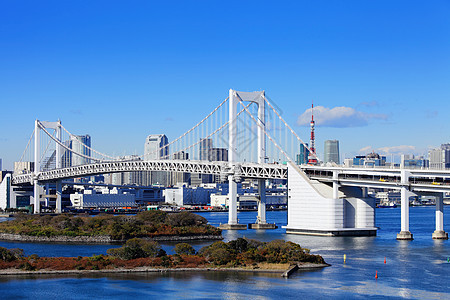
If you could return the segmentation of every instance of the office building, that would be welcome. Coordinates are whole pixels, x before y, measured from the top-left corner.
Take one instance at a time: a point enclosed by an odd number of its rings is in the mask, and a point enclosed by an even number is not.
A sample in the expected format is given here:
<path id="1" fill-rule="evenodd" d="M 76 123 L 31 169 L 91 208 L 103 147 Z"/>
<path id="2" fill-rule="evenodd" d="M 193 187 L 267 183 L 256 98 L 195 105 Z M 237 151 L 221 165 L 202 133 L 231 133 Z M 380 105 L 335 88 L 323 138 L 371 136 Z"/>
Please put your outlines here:
<path id="1" fill-rule="evenodd" d="M 296 160 L 296 164 L 298 165 L 307 164 L 308 162 L 309 152 L 308 147 L 307 149 L 308 144 L 300 144 L 300 152 L 301 153 L 297 154 Z"/>
<path id="2" fill-rule="evenodd" d="M 364 156 L 357 156 L 353 158 L 353 166 L 363 166 L 368 167 L 381 166 L 385 166 L 386 164 L 386 158 L 385 156 L 381 156 L 374 152 L 372 152 Z"/>
<path id="3" fill-rule="evenodd" d="M 339 153 L 339 141 L 337 140 L 326 140 L 324 143 L 324 162 L 326 163 L 328 162 L 333 163 L 340 164 Z"/>
<path id="4" fill-rule="evenodd" d="M 89 158 L 83 157 L 73 153 L 74 152 L 82 154 L 82 155 L 90 157 L 91 153 L 90 146 L 91 148 L 91 137 L 88 135 L 73 135 L 71 139 L 63 142 L 66 147 L 72 150 L 72 151 L 65 149 L 63 154 L 61 163 L 63 168 L 80 165 L 87 164 L 91 162 Z M 44 166 L 45 167 L 51 168 L 50 164 L 55 164 L 55 159 L 51 158 Z"/>
<path id="5" fill-rule="evenodd" d="M 152 134 L 147 137 L 145 142 L 144 151 L 144 160 L 154 160 L 169 159 L 169 153 L 168 138 L 163 134 Z M 166 186 L 170 184 L 170 172 L 156 171 L 152 171 L 150 172 L 146 172 L 146 176 L 147 180 L 146 185 L 152 185 L 156 184 Z"/>
<path id="6" fill-rule="evenodd" d="M 17 174 L 25 174 L 34 172 L 34 162 L 14 162 L 14 173 Z"/>
<path id="7" fill-rule="evenodd" d="M 74 151 L 70 154 L 72 155 L 71 166 L 76 166 L 80 165 L 89 164 L 90 163 L 90 159 L 85 157 L 80 156 L 73 153 L 73 152 L 82 154 L 82 155 L 90 157 L 91 155 L 91 149 L 90 151 L 91 143 L 91 137 L 88 135 L 74 135 L 73 137 L 72 135 L 71 145 L 71 149 Z"/>
<path id="8" fill-rule="evenodd" d="M 404 158 L 404 166 L 407 168 L 428 168 L 429 166 L 429 160 L 424 158 L 423 156 L 416 157 L 413 155 L 405 155 Z"/>
<path id="9" fill-rule="evenodd" d="M 153 160 L 168 159 L 169 149 L 168 142 L 168 138 L 163 134 L 152 134 L 147 137 L 145 142 L 144 155 L 144 160 Z"/>
<path id="10" fill-rule="evenodd" d="M 210 151 L 210 161 L 228 161 L 228 149 L 224 148 L 211 148 Z"/>
<path id="11" fill-rule="evenodd" d="M 204 160 L 211 161 L 211 150 L 213 146 L 213 142 L 212 139 L 206 139 L 204 138 L 200 140 L 199 161 L 200 160 Z"/>
<path id="12" fill-rule="evenodd" d="M 190 173 L 178 172 L 171 172 L 171 181 L 172 185 L 176 185 L 184 183 L 189 184 L 190 178 Z M 189 153 L 187 153 L 183 151 L 180 151 L 173 154 L 173 159 L 176 160 L 188 160 L 189 158 Z"/>
<path id="13" fill-rule="evenodd" d="M 429 154 L 429 167 L 433 169 L 443 169 L 450 168 L 450 144 L 442 144 L 440 148 L 434 149 L 429 151 L 428 156 Z"/>

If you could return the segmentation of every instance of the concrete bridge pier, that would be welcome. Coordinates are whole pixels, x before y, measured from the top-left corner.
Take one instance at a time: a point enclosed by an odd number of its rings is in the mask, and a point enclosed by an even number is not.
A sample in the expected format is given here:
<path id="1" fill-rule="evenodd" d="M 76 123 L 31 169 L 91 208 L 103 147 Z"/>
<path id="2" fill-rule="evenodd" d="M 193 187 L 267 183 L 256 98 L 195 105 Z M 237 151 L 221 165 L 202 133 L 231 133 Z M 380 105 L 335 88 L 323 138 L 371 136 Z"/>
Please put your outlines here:
<path id="1" fill-rule="evenodd" d="M 229 149 L 228 159 L 231 170 L 235 167 L 233 165 L 237 160 L 237 124 L 236 120 L 237 114 L 237 108 L 238 100 L 234 92 L 231 88 L 229 92 L 229 145 L 228 149 Z M 232 230 L 247 229 L 247 225 L 238 224 L 237 213 L 237 184 L 233 173 L 228 176 L 229 187 L 228 198 L 229 215 L 228 224 L 223 224 L 219 226 L 222 229 L 228 230 Z"/>
<path id="2" fill-rule="evenodd" d="M 40 200 L 41 188 L 37 180 L 34 180 L 34 187 L 33 185 L 34 191 L 33 189 L 34 197 L 34 212 L 35 214 L 39 214 L 40 212 Z"/>
<path id="3" fill-rule="evenodd" d="M 257 220 L 255 224 L 250 224 L 250 228 L 253 229 L 273 229 L 277 228 L 275 224 L 267 223 L 266 218 L 266 197 L 265 180 L 263 179 L 259 179 L 258 182 L 258 191 L 259 195 L 258 206 L 258 213 Z"/>
<path id="4" fill-rule="evenodd" d="M 401 172 L 401 184 L 403 185 L 401 188 L 401 229 L 400 233 L 397 234 L 397 240 L 413 240 L 413 236 L 409 230 L 409 200 L 407 187 L 406 187 L 409 181 L 409 173 L 402 169 Z"/>
<path id="5" fill-rule="evenodd" d="M 433 240 L 434 239 L 448 239 L 448 233 L 445 232 L 443 226 L 443 195 L 444 194 L 440 193 L 436 196 L 436 210 L 435 214 L 436 222 L 436 229 L 432 235 Z"/>
<path id="6" fill-rule="evenodd" d="M 62 205 L 61 201 L 62 191 L 62 184 L 60 180 L 59 179 L 56 183 L 56 207 L 55 212 L 57 213 L 61 213 L 62 211 Z"/>

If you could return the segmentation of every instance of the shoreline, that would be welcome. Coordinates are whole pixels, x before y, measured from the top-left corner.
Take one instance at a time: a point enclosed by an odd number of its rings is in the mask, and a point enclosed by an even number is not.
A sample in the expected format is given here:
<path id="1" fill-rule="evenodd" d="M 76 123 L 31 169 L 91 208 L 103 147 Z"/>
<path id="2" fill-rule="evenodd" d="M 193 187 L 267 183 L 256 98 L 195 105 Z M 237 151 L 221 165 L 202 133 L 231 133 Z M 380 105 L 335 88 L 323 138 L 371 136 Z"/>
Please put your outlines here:
<path id="1" fill-rule="evenodd" d="M 85 244 L 122 244 L 126 242 L 126 240 L 116 240 L 111 238 L 111 236 L 102 235 L 92 236 L 54 236 L 50 237 L 42 236 L 33 236 L 16 234 L 4 233 L 0 233 L 0 240 L 6 241 L 23 242 L 51 243 L 62 243 Z M 158 241 L 174 241 L 172 242 L 181 241 L 191 241 L 200 240 L 204 241 L 215 240 L 223 240 L 223 235 L 193 235 L 191 236 L 166 236 L 144 237 L 140 238 L 149 240 Z"/>
<path id="2" fill-rule="evenodd" d="M 279 273 L 281 277 L 287 270 L 279 269 L 263 269 L 255 268 L 257 269 L 243 268 L 218 268 L 214 267 L 192 268 L 161 268 L 140 267 L 131 269 L 121 268 L 112 269 L 90 270 L 42 270 L 30 271 L 14 269 L 6 269 L 0 270 L 0 276 L 32 275 L 82 275 L 105 274 L 119 274 L 123 273 L 127 274 L 134 273 L 140 274 L 145 273 L 157 273 L 180 272 L 225 272 L 270 273 Z M 320 269 L 331 265 L 327 264 L 299 263 L 297 266 L 297 270 L 311 270 Z"/>

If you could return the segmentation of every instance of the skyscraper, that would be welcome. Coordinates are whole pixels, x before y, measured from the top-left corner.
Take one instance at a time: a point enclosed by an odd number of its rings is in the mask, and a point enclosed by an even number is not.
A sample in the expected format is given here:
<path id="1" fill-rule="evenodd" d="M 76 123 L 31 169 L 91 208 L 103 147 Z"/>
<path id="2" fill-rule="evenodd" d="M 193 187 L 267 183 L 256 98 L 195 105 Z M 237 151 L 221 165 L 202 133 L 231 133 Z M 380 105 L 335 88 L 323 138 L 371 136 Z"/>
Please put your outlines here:
<path id="1" fill-rule="evenodd" d="M 72 140 L 71 149 L 75 152 L 90 157 L 91 155 L 91 150 L 89 149 L 91 146 L 91 139 L 90 135 L 74 135 L 73 137 L 72 135 Z M 72 153 L 71 167 L 72 166 L 74 166 L 86 164 L 90 163 L 90 159 Z M 89 148 L 85 147 L 88 146 Z"/>
<path id="2" fill-rule="evenodd" d="M 301 153 L 297 154 L 296 163 L 298 165 L 307 164 L 308 162 L 309 152 L 308 147 L 307 149 L 308 144 L 300 144 L 300 152 Z"/>
<path id="3" fill-rule="evenodd" d="M 443 169 L 450 168 L 450 144 L 442 144 L 440 148 L 431 150 L 429 152 L 429 164 L 430 168 L 437 169 Z"/>
<path id="4" fill-rule="evenodd" d="M 168 138 L 163 134 L 151 134 L 153 135 L 149 135 L 146 139 L 144 153 L 144 160 L 151 160 L 168 159 L 169 147 L 167 146 L 168 144 Z"/>
<path id="5" fill-rule="evenodd" d="M 212 161 L 211 160 L 211 150 L 213 146 L 213 144 L 212 139 L 206 138 L 204 138 L 200 140 L 199 159 L 202 160 Z"/>
<path id="6" fill-rule="evenodd" d="M 147 137 L 145 142 L 144 151 L 144 160 L 154 160 L 169 159 L 169 153 L 168 138 L 163 134 L 152 134 Z M 147 173 L 147 185 L 154 184 L 158 184 L 166 186 L 170 183 L 169 176 L 169 172 L 159 171 L 152 171 Z"/>
<path id="7" fill-rule="evenodd" d="M 325 163 L 329 162 L 333 162 L 337 164 L 340 164 L 339 155 L 339 141 L 337 140 L 326 140 L 324 143 L 324 161 Z"/>

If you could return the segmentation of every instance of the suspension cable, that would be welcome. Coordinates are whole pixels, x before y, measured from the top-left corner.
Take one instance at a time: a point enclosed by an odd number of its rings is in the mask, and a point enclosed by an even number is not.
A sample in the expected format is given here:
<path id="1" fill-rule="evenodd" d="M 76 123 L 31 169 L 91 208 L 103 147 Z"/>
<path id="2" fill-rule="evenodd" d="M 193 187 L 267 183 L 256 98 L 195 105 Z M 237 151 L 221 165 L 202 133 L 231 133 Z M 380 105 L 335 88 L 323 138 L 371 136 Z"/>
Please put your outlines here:
<path id="1" fill-rule="evenodd" d="M 19 162 L 23 162 L 22 161 L 26 153 L 35 133 L 35 129 L 34 129 L 30 137 L 30 139 L 29 139 L 25 149 L 19 161 Z"/>
<path id="2" fill-rule="evenodd" d="M 97 159 L 90 156 L 85 155 L 80 153 L 78 153 L 74 151 L 62 143 L 57 139 L 51 135 L 50 134 L 45 128 L 46 127 L 41 126 L 41 130 L 43 130 L 48 136 L 65 149 L 79 156 L 90 160 L 97 161 L 102 161 L 101 159 Z M 42 125 L 40 122 L 38 123 Z"/>
<path id="3" fill-rule="evenodd" d="M 269 139 L 281 152 L 290 162 L 294 162 L 293 161 L 285 152 L 272 138 L 266 131 L 263 125 L 258 122 L 254 117 L 248 110 L 247 108 L 243 103 L 242 99 L 239 97 L 238 96 L 240 104 L 244 107 L 244 109 L 250 116 L 257 125 L 258 126 L 263 129 L 263 130 L 265 134 Z"/>
<path id="4" fill-rule="evenodd" d="M 198 127 L 213 114 L 230 98 L 228 97 L 224 100 L 212 111 L 204 118 L 202 120 L 189 130 L 187 131 L 182 135 L 168 144 L 164 146 L 159 148 L 159 149 L 152 152 L 149 154 L 158 153 L 156 152 L 161 151 L 162 148 L 168 147 L 185 136 Z M 140 156 L 141 157 L 144 155 Z"/>
<path id="5" fill-rule="evenodd" d="M 205 139 L 207 139 L 214 135 L 214 134 L 218 132 L 230 123 L 230 121 L 228 121 L 225 123 L 213 132 L 204 138 L 199 140 L 193 144 L 183 149 L 179 150 L 179 152 L 188 150 L 189 149 L 201 143 L 202 140 Z M 239 115 L 244 112 L 244 109 L 242 109 L 236 116 L 233 120 L 233 121 L 236 120 Z M 247 105 L 251 105 L 251 103 Z M 168 156 L 164 157 L 167 158 L 167 157 Z M 197 159 L 200 160 L 200 159 L 201 158 Z"/>
<path id="6" fill-rule="evenodd" d="M 278 117 L 291 132 L 297 139 L 300 142 L 304 145 L 304 147 L 308 149 L 309 153 L 312 153 L 315 158 L 319 161 L 321 161 L 320 160 L 316 154 L 317 153 L 312 152 L 311 150 L 297 134 L 293 130 L 285 121 L 281 116 L 274 108 L 270 103 L 267 98 L 263 95 L 264 98 L 266 102 L 269 106 L 275 113 Z"/>
<path id="7" fill-rule="evenodd" d="M 116 160 L 118 158 L 110 156 L 102 153 L 90 147 L 85 144 L 80 140 L 77 141 L 82 144 L 85 147 L 91 151 L 103 157 L 104 157 L 108 158 L 112 160 Z M 72 140 L 76 135 L 74 135 L 68 131 L 65 127 L 61 125 L 61 128 L 69 135 Z M 91 157 L 90 157 L 91 159 L 93 158 Z"/>

